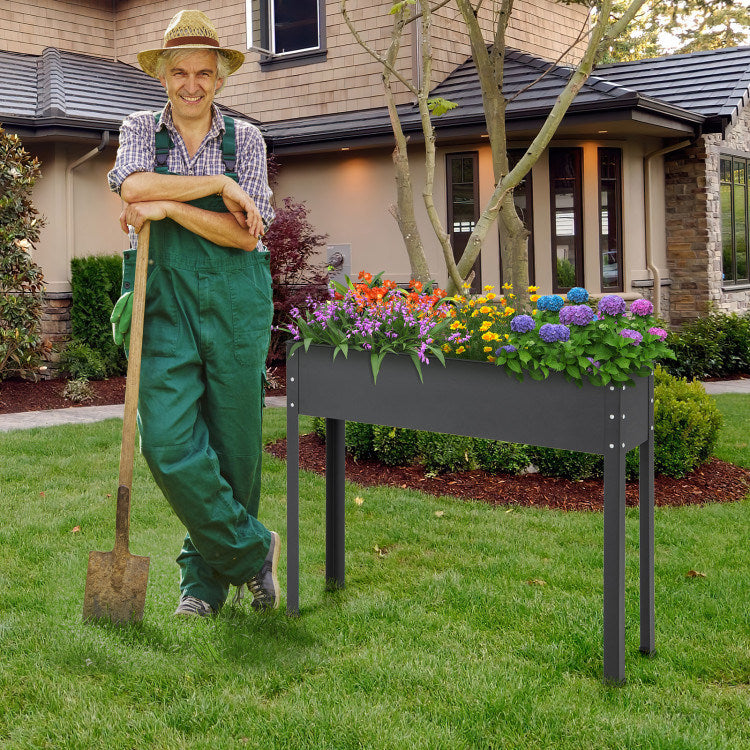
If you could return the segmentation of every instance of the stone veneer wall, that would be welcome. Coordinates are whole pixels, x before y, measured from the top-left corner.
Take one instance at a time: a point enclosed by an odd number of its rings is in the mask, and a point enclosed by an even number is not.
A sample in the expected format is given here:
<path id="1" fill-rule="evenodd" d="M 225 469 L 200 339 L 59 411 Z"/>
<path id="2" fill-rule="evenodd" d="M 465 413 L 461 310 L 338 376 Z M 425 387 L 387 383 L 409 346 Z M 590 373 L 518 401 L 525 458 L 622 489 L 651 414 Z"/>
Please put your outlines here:
<path id="1" fill-rule="evenodd" d="M 672 286 L 670 292 L 670 319 L 672 324 L 681 325 L 705 314 L 711 309 L 728 312 L 750 310 L 750 287 L 734 289 L 722 287 L 722 255 L 720 185 L 720 157 L 722 153 L 750 154 L 750 108 L 745 108 L 728 130 L 725 139 L 718 134 L 703 136 L 692 146 L 665 156 L 665 174 L 667 257 Z"/>
<path id="2" fill-rule="evenodd" d="M 71 317 L 72 293 L 47 293 L 45 299 L 41 321 L 41 336 L 53 346 L 45 358 L 48 369 L 47 376 L 53 376 L 57 374 L 61 351 L 70 339 L 71 333 Z"/>

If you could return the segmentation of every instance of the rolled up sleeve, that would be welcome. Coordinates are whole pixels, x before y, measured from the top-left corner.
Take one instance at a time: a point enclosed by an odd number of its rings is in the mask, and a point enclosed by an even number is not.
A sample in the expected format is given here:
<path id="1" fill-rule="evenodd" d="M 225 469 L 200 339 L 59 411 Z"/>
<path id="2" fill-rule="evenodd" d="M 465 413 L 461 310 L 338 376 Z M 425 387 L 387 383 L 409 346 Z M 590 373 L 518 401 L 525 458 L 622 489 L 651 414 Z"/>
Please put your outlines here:
<path id="1" fill-rule="evenodd" d="M 270 225 L 275 215 L 271 202 L 272 192 L 268 184 L 266 146 L 260 131 L 252 125 L 247 125 L 238 130 L 238 135 L 242 134 L 237 143 L 238 165 L 238 174 L 239 184 L 254 201 L 266 225 Z"/>
<path id="2" fill-rule="evenodd" d="M 114 167 L 108 174 L 108 183 L 111 191 L 120 194 L 122 184 L 129 175 L 138 172 L 153 172 L 154 156 L 154 142 L 155 120 L 152 112 L 138 112 L 126 118 L 123 122 L 120 129 L 118 150 Z"/>

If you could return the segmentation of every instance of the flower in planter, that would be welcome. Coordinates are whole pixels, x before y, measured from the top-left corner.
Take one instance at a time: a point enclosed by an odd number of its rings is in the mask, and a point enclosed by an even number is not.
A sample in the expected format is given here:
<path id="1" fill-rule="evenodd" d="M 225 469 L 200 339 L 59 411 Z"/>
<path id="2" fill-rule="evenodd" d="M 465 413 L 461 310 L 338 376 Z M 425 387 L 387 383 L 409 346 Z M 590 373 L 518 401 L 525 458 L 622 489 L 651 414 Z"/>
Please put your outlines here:
<path id="1" fill-rule="evenodd" d="M 643 299 L 639 299 L 632 302 L 630 306 L 630 310 L 631 314 L 643 317 L 650 316 L 653 312 L 653 305 L 649 300 Z"/>
<path id="2" fill-rule="evenodd" d="M 573 287 L 568 292 L 566 296 L 567 301 L 577 305 L 585 303 L 589 300 L 589 294 L 587 290 L 581 287 Z"/>
<path id="3" fill-rule="evenodd" d="M 575 305 L 571 306 L 566 306 L 561 309 L 559 313 L 559 320 L 561 324 L 570 325 L 586 326 L 594 320 L 595 314 L 593 310 L 587 305 Z"/>
<path id="4" fill-rule="evenodd" d="M 631 339 L 631 343 L 634 345 L 637 345 L 641 343 L 643 339 L 643 335 L 639 332 L 635 330 L 631 329 L 622 329 L 619 333 L 619 335 L 625 338 Z"/>
<path id="5" fill-rule="evenodd" d="M 615 317 L 624 314 L 626 309 L 626 304 L 624 300 L 617 295 L 606 295 L 598 302 L 598 311 L 604 314 Z"/>
<path id="6" fill-rule="evenodd" d="M 651 335 L 656 337 L 663 342 L 667 337 L 668 333 L 665 329 L 658 327 L 650 327 L 647 332 Z"/>
<path id="7" fill-rule="evenodd" d="M 564 301 L 562 297 L 558 295 L 542 295 L 537 302 L 537 309 L 545 311 L 557 312 L 564 306 Z"/>
<path id="8" fill-rule="evenodd" d="M 547 323 L 541 326 L 539 333 L 540 338 L 547 343 L 553 343 L 559 341 L 563 342 L 570 340 L 570 330 L 566 325 L 560 324 Z"/>
<path id="9" fill-rule="evenodd" d="M 519 333 L 525 333 L 534 330 L 536 325 L 535 320 L 530 315 L 522 314 L 514 317 L 511 321 L 510 326 L 512 332 Z"/>

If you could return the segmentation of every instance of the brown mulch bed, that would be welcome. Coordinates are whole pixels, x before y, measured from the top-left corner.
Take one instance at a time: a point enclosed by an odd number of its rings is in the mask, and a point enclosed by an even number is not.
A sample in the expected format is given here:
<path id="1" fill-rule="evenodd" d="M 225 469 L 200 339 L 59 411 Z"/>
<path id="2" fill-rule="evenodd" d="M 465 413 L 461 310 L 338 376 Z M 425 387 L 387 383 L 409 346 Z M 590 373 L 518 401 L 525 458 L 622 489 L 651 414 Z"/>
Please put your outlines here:
<path id="1" fill-rule="evenodd" d="M 115 377 L 105 380 L 89 381 L 95 395 L 93 400 L 78 404 L 62 397 L 67 381 L 62 379 L 41 380 L 37 382 L 17 379 L 11 379 L 0 382 L 0 414 L 64 408 L 79 406 L 97 406 L 124 403 L 125 387 L 125 377 Z"/>
<path id="2" fill-rule="evenodd" d="M 385 485 L 407 489 L 415 489 L 437 496 L 449 495 L 464 499 L 478 500 L 495 505 L 535 506 L 566 510 L 601 510 L 603 506 L 603 483 L 599 480 L 572 481 L 538 474 L 514 475 L 491 475 L 481 470 L 443 474 L 436 477 L 427 477 L 421 466 L 389 467 L 372 460 L 355 461 L 350 455 L 346 456 L 346 475 L 349 480 L 366 486 Z M 750 472 L 717 459 L 712 460 L 680 480 L 658 475 L 655 479 L 655 503 L 660 506 L 676 506 L 735 501 L 745 498 L 750 491 Z M 315 433 L 300 437 L 300 467 L 321 474 L 325 472 L 325 444 Z M 638 506 L 638 482 L 628 482 L 626 488 L 626 501 L 628 506 Z M 266 446 L 266 451 L 283 460 L 286 455 L 286 439 Z"/>

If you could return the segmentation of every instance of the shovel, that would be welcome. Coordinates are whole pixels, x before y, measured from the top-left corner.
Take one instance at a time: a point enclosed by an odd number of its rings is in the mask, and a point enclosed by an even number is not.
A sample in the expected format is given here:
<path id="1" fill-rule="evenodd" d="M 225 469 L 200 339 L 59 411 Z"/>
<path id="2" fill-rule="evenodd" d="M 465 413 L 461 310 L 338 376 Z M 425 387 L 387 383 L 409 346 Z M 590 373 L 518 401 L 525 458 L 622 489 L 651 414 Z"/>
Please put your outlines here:
<path id="1" fill-rule="evenodd" d="M 90 551 L 83 608 L 83 619 L 108 619 L 117 624 L 142 621 L 143 616 L 150 557 L 132 555 L 129 550 L 130 503 L 133 472 L 134 447 L 140 373 L 150 229 L 150 223 L 146 222 L 140 231 L 137 255 L 125 399 L 116 514 L 115 546 L 111 552 Z"/>

